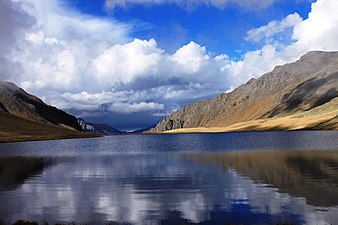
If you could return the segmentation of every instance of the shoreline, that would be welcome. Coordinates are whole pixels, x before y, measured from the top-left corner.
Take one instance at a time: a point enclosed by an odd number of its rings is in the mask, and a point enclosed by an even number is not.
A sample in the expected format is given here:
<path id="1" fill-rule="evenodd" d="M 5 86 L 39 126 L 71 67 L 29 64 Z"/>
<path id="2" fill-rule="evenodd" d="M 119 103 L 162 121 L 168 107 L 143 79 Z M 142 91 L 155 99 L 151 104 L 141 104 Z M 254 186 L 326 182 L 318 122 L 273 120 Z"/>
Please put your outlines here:
<path id="1" fill-rule="evenodd" d="M 22 142 L 41 141 L 45 141 L 60 140 L 75 139 L 79 139 L 96 138 L 105 136 L 107 135 L 102 134 L 98 134 L 92 133 L 84 134 L 80 133 L 80 134 L 69 135 L 61 136 L 44 136 L 46 137 L 29 136 L 9 137 L 0 137 L 0 143 L 11 143 Z"/>
<path id="2" fill-rule="evenodd" d="M 229 126 L 223 127 L 206 127 L 188 128 L 184 128 L 172 130 L 161 132 L 162 133 L 212 133 L 235 132 L 248 132 L 271 131 L 286 131 L 309 130 L 338 130 L 338 110 L 334 110 L 333 112 L 329 112 L 316 115 L 309 115 L 311 112 L 306 112 L 284 117 L 271 118 L 254 120 L 236 123 Z"/>
<path id="3" fill-rule="evenodd" d="M 230 131 L 218 131 L 213 130 L 209 131 L 208 130 L 200 131 L 192 131 L 200 128 L 188 128 L 186 129 L 178 129 L 164 132 L 152 133 L 146 133 L 143 135 L 166 135 L 185 134 L 211 134 L 230 133 L 251 133 L 270 132 L 289 132 L 306 131 L 311 132 L 311 131 L 315 132 L 318 131 L 318 132 L 322 131 L 333 132 L 337 132 L 338 130 L 334 130 L 316 129 L 307 129 L 287 130 L 276 130 L 278 129 L 272 130 L 250 130 Z"/>

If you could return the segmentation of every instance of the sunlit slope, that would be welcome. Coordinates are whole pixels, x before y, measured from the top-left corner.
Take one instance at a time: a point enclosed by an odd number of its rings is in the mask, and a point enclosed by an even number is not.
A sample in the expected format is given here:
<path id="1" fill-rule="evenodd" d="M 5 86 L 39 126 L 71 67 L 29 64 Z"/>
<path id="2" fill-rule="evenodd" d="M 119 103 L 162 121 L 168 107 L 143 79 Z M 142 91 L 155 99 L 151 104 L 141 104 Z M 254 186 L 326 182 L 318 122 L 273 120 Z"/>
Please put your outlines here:
<path id="1" fill-rule="evenodd" d="M 206 132 L 225 132 L 248 131 L 253 131 L 276 130 L 338 130 L 338 98 L 336 98 L 323 105 L 317 107 L 308 111 L 289 116 L 254 120 L 238 123 L 225 127 L 209 127 L 189 128 L 177 129 L 164 132 L 166 133 L 183 133 Z"/>
<path id="2" fill-rule="evenodd" d="M 194 132 L 246 130 L 266 130 L 306 129 L 310 128 L 316 129 L 336 129 L 334 110 L 330 109 L 328 113 L 322 113 L 315 115 L 300 115 L 303 113 L 324 105 L 338 96 L 338 52 L 311 52 L 301 57 L 298 61 L 282 66 L 277 66 L 272 72 L 265 74 L 257 79 L 252 79 L 245 84 L 240 86 L 230 93 L 224 93 L 215 98 L 195 103 L 187 106 L 182 109 L 175 112 L 160 122 L 151 132 L 159 133 L 179 129 L 183 129 L 179 132 L 185 132 L 189 129 Z M 320 110 L 325 110 L 326 106 Z M 325 124 L 320 125 L 323 121 Z"/>

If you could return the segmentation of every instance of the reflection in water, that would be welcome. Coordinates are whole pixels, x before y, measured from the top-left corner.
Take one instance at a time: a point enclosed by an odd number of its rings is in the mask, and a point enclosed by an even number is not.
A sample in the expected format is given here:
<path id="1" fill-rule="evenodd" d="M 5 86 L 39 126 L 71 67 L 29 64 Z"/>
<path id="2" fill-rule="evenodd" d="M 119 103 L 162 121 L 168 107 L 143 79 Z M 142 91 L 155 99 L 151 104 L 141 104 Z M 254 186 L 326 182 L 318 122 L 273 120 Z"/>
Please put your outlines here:
<path id="1" fill-rule="evenodd" d="M 309 204 L 322 207 L 338 206 L 338 152 L 334 151 L 300 151 L 296 152 L 260 152 L 222 153 L 205 153 L 185 154 L 185 160 L 214 165 L 218 165 L 222 167 L 226 170 L 232 168 L 241 174 L 249 177 L 256 182 L 274 185 L 281 192 L 290 194 L 297 197 L 304 197 Z"/>
<path id="2" fill-rule="evenodd" d="M 3 191 L 12 190 L 16 188 L 23 183 L 28 179 L 41 173 L 45 167 L 49 166 L 53 163 L 50 159 L 44 158 L 35 158 L 15 157 L 13 158 L 9 157 L 7 158 L 0 158 L 0 192 Z"/>
<path id="3" fill-rule="evenodd" d="M 338 157 L 335 152 L 290 153 L 286 152 L 277 153 L 263 152 L 261 153 L 176 153 L 127 154 L 79 156 L 65 160 L 55 157 L 46 161 L 36 158 L 1 158 L 0 163 L 0 177 L 14 177 L 11 181 L 13 185 L 9 188 L 0 190 L 0 200 L 5 207 L 0 207 L 0 217 L 7 222 L 12 222 L 18 219 L 45 220 L 52 222 L 75 221 L 101 225 L 107 221 L 127 222 L 135 224 L 188 224 L 192 223 L 209 224 L 271 224 L 282 223 L 305 224 L 333 224 L 338 220 L 337 195 L 337 166 Z M 27 170 L 21 170 L 23 160 L 27 160 Z"/>

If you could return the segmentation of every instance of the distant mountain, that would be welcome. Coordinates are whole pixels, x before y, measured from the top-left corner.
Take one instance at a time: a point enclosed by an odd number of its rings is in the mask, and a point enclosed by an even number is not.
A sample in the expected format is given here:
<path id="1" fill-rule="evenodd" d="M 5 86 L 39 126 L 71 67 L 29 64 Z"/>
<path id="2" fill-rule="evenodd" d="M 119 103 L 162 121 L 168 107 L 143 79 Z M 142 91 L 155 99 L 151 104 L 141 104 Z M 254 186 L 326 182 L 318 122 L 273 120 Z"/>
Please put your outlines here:
<path id="1" fill-rule="evenodd" d="M 265 74 L 257 79 L 251 79 L 247 83 L 240 86 L 230 93 L 225 93 L 221 94 L 215 98 L 206 100 L 189 105 L 175 112 L 161 121 L 156 127 L 150 130 L 150 132 L 162 132 L 174 130 L 178 132 L 224 131 L 277 130 L 308 129 L 338 129 L 337 117 L 338 113 L 338 102 L 336 98 L 338 97 L 338 52 L 323 52 L 316 51 L 310 52 L 303 56 L 297 61 L 283 66 L 277 66 L 272 72 Z M 295 117 L 295 115 L 303 118 L 301 125 L 296 123 L 301 120 Z M 311 111 L 317 113 L 304 113 Z"/>
<path id="2" fill-rule="evenodd" d="M 122 133 L 118 130 L 109 126 L 110 125 L 104 124 L 99 124 L 87 122 L 83 119 L 82 118 L 78 118 L 78 122 L 82 128 L 85 132 L 92 132 L 105 134 L 109 135 L 116 134 L 120 134 Z"/>
<path id="3" fill-rule="evenodd" d="M 13 83 L 9 82 L 0 82 L 0 107 L 2 111 L 7 112 L 13 115 L 23 118 L 41 123 L 50 124 L 71 128 L 79 131 L 83 131 L 81 127 L 77 122 L 76 117 L 54 107 L 50 106 L 46 104 L 40 99 L 33 95 L 29 94 L 22 89 L 18 87 Z"/>
<path id="4" fill-rule="evenodd" d="M 135 130 L 132 130 L 124 132 L 126 134 L 140 134 L 145 132 L 148 131 L 156 126 L 156 124 L 153 125 L 148 127 Z"/>
<path id="5" fill-rule="evenodd" d="M 78 123 L 76 117 L 72 116 L 61 110 L 46 104 L 40 99 L 35 96 L 29 94 L 14 84 L 9 82 L 0 82 L 0 142 L 2 142 L 36 140 L 44 140 L 70 138 L 91 137 L 100 136 L 97 134 L 87 133 L 81 132 L 82 128 Z"/>
<path id="6" fill-rule="evenodd" d="M 122 132 L 106 124 L 100 124 L 90 123 L 99 133 L 108 134 L 108 135 L 117 134 L 121 134 Z"/>

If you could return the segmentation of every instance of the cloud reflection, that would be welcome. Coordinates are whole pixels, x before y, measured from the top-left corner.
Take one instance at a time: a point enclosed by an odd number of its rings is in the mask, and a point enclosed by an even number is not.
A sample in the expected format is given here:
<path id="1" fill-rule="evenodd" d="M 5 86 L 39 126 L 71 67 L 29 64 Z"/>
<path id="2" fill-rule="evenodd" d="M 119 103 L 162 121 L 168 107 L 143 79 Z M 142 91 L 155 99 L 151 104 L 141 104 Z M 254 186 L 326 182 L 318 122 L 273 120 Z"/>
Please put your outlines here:
<path id="1" fill-rule="evenodd" d="M 261 174 L 259 157 L 250 157 L 252 161 L 245 161 L 246 157 L 244 153 L 242 157 L 238 156 L 234 157 L 230 154 L 188 153 L 153 153 L 151 154 L 84 156 L 70 158 L 45 169 L 39 175 L 30 177 L 25 183 L 10 192 L 0 192 L 0 201 L 6 204 L 6 208 L 0 207 L 0 218 L 10 222 L 20 219 L 27 219 L 40 221 L 45 220 L 52 222 L 66 222 L 75 221 L 96 224 L 103 224 L 108 221 L 115 221 L 119 223 L 146 224 L 190 224 L 195 223 L 206 224 L 243 223 L 247 224 L 264 223 L 270 223 L 319 224 L 332 223 L 338 219 L 338 207 L 320 207 L 326 211 L 317 211 L 318 207 L 308 204 L 306 198 L 285 192 L 281 194 L 279 187 L 273 182 L 276 187 L 272 187 L 260 177 L 255 177 L 251 174 Z M 246 165 L 250 174 L 240 168 L 241 162 Z M 281 173 L 284 171 L 273 171 L 270 173 Z M 280 165 L 274 164 L 278 170 Z"/>

